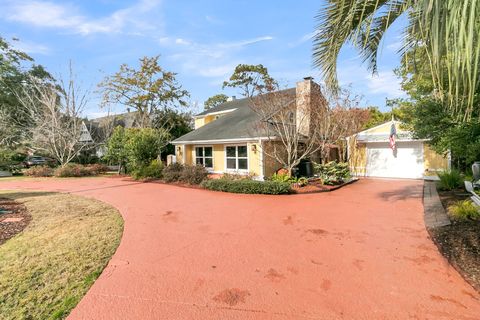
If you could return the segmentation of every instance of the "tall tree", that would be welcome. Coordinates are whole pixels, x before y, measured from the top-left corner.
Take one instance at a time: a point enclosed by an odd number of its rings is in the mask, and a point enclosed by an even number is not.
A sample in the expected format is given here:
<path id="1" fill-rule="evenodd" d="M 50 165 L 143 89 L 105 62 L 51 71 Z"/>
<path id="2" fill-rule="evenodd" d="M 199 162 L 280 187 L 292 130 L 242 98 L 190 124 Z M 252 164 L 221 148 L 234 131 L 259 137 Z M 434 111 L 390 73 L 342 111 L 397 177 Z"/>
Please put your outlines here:
<path id="1" fill-rule="evenodd" d="M 37 79 L 35 81 L 54 82 L 53 77 L 40 65 L 33 64 L 33 59 L 27 54 L 21 51 L 14 49 L 11 44 L 0 36 L 0 143 L 4 146 L 10 146 L 26 142 L 31 138 L 28 134 L 29 132 L 22 129 L 22 128 L 32 124 L 32 119 L 27 117 L 28 113 L 23 107 L 19 100 L 18 93 L 22 92 L 25 88 L 32 88 L 31 79 Z M 22 126 L 16 126 L 12 124 L 21 122 Z M 12 40 L 17 42 L 17 39 Z"/>
<path id="2" fill-rule="evenodd" d="M 279 84 L 270 76 L 266 67 L 261 64 L 256 65 L 238 64 L 228 81 L 224 81 L 223 88 L 230 87 L 239 89 L 244 97 L 251 97 L 257 94 L 273 91 Z"/>
<path id="3" fill-rule="evenodd" d="M 402 15 L 409 19 L 404 31 L 403 47 L 400 51 L 404 63 L 409 60 L 417 48 L 424 46 L 427 59 L 422 61 L 429 68 L 433 85 L 438 92 L 442 102 L 448 106 L 451 114 L 463 122 L 470 119 L 476 106 L 474 98 L 479 86 L 480 44 L 478 40 L 480 33 L 480 6 L 477 0 L 327 0 L 317 15 L 318 26 L 315 33 L 313 54 L 314 64 L 321 69 L 329 88 L 338 89 L 336 65 L 341 48 L 347 43 L 353 44 L 373 72 L 377 72 L 377 61 L 381 43 L 387 31 Z"/>
<path id="4" fill-rule="evenodd" d="M 228 101 L 228 96 L 224 94 L 216 94 L 216 95 L 209 97 L 204 103 L 204 109 L 207 110 L 215 107 L 219 105 Z"/>
<path id="5" fill-rule="evenodd" d="M 76 81 L 71 68 L 67 81 L 60 80 L 58 84 L 46 83 L 32 76 L 28 80 L 29 85 L 22 87 L 21 91 L 16 94 L 23 109 L 22 117 L 17 120 L 13 119 L 10 125 L 16 127 L 25 132 L 32 137 L 31 145 L 34 150 L 41 151 L 46 153 L 53 157 L 63 166 L 67 164 L 80 154 L 84 150 L 94 146 L 90 143 L 82 142 L 81 138 L 85 128 L 82 116 L 87 103 L 88 93 L 80 88 Z M 23 117 L 31 119 L 31 123 L 26 124 L 22 122 Z"/>
<path id="6" fill-rule="evenodd" d="M 140 67 L 136 69 L 124 64 L 120 66 L 120 70 L 113 75 L 106 78 L 98 85 L 103 94 L 103 105 L 114 104 L 121 104 L 136 111 L 138 116 L 138 125 L 143 128 L 151 126 L 152 115 L 159 110 L 175 109 L 187 105 L 185 98 L 189 97 L 189 93 L 177 82 L 176 73 L 164 70 L 159 61 L 160 56 L 146 57 L 140 59 Z"/>

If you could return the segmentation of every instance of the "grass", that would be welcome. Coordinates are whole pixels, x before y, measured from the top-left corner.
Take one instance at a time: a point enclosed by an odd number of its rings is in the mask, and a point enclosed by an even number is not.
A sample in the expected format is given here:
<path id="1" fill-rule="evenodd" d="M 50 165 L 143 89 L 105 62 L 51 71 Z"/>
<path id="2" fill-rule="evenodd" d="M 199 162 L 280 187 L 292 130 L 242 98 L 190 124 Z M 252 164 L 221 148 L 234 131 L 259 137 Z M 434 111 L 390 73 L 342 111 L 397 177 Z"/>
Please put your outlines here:
<path id="1" fill-rule="evenodd" d="M 54 193 L 0 192 L 0 196 L 10 198 L 24 203 L 32 216 L 32 220 L 24 231 L 0 246 L 0 319 L 64 319 L 85 294 L 107 264 L 119 244 L 123 229 L 123 220 L 116 209 L 99 201 L 72 195 Z"/>

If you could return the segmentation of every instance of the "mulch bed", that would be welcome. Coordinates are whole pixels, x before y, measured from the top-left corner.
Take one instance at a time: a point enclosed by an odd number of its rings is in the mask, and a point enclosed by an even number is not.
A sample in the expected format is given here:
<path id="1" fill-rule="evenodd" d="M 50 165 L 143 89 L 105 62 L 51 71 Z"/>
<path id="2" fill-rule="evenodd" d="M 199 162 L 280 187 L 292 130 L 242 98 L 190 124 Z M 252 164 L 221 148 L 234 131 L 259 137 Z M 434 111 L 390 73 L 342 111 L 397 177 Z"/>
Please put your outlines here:
<path id="1" fill-rule="evenodd" d="M 18 202 L 14 201 L 10 199 L 0 197 L 0 245 L 17 234 L 23 231 L 28 224 L 31 220 L 31 216 L 24 205 Z"/>
<path id="2" fill-rule="evenodd" d="M 293 188 L 295 194 L 307 194 L 312 193 L 327 192 L 335 190 L 340 188 L 344 186 L 357 181 L 356 179 L 337 185 L 326 185 L 321 183 L 323 182 L 319 179 L 320 180 L 310 180 L 308 184 L 308 185 L 298 188 Z"/>
<path id="3" fill-rule="evenodd" d="M 460 273 L 476 290 L 480 292 L 480 221 L 457 221 L 452 219 L 452 224 L 447 226 L 430 229 L 429 231 L 434 241 L 438 246 L 440 251 Z M 446 209 L 455 202 L 469 198 L 468 194 L 464 190 L 444 191 L 438 191 L 443 206 Z"/>

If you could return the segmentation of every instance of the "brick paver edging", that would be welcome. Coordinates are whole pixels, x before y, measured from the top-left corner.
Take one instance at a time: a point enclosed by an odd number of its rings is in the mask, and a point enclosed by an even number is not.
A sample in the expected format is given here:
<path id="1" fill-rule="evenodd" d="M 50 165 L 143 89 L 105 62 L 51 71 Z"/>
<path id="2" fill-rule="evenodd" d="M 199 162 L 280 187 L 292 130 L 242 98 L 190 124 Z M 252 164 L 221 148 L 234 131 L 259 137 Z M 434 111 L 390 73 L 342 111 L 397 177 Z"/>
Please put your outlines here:
<path id="1" fill-rule="evenodd" d="M 445 210 L 442 205 L 438 194 L 436 188 L 436 183 L 433 181 L 425 181 L 424 184 L 423 202 L 424 204 L 424 219 L 427 229 L 431 228 L 435 228 L 445 226 L 451 224 L 450 220 Z"/>

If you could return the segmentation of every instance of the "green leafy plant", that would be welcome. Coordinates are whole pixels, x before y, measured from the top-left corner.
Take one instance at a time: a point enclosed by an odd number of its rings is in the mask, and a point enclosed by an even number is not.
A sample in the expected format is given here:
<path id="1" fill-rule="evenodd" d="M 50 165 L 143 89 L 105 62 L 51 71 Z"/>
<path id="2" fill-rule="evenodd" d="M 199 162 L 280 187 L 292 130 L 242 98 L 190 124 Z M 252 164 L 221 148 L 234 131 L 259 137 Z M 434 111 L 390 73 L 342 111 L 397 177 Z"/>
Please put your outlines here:
<path id="1" fill-rule="evenodd" d="M 472 201 L 468 200 L 463 200 L 465 201 L 460 201 L 450 206 L 449 206 L 448 210 L 449 212 L 455 219 L 460 220 L 466 220 L 470 219 L 472 220 L 476 220 L 480 218 L 480 213 L 478 209 L 473 203 Z"/>
<path id="2" fill-rule="evenodd" d="M 450 170 L 439 173 L 438 176 L 440 180 L 438 184 L 439 189 L 449 191 L 447 190 L 451 190 L 459 188 L 463 185 L 463 179 L 461 173 L 457 170 L 452 169 L 454 170 Z"/>
<path id="3" fill-rule="evenodd" d="M 332 161 L 325 164 L 314 163 L 314 171 L 322 180 L 325 184 L 332 185 L 342 183 L 350 178 L 351 176 L 348 163 L 344 162 L 337 163 L 336 161 Z"/>
<path id="4" fill-rule="evenodd" d="M 203 187 L 210 190 L 228 192 L 236 193 L 253 194 L 271 194 L 275 195 L 282 194 L 287 194 L 291 192 L 291 186 L 289 182 L 270 181 L 244 180 L 213 179 L 211 180 L 205 180 L 202 184 Z"/>
<path id="5" fill-rule="evenodd" d="M 184 166 L 182 164 L 178 163 L 172 163 L 164 168 L 163 171 L 163 180 L 166 182 L 175 182 L 180 180 Z"/>
<path id="6" fill-rule="evenodd" d="M 179 179 L 181 181 L 192 185 L 196 185 L 201 183 L 202 181 L 206 179 L 208 175 L 208 171 L 202 166 L 200 165 L 196 165 L 194 166 L 184 166 Z"/>
<path id="7" fill-rule="evenodd" d="M 25 170 L 23 173 L 27 176 L 40 177 L 50 177 L 54 175 L 54 169 L 48 166 L 34 166 L 30 168 Z"/>
<path id="8" fill-rule="evenodd" d="M 298 177 L 297 183 L 298 183 L 300 187 L 304 187 L 304 186 L 308 185 L 308 179 L 305 177 L 300 177 L 299 179 Z"/>
<path id="9" fill-rule="evenodd" d="M 132 172 L 132 177 L 137 180 L 142 179 L 158 179 L 162 178 L 163 164 L 164 163 L 157 161 L 159 160 L 153 160 L 150 164 L 142 166 L 138 168 Z"/>
<path id="10" fill-rule="evenodd" d="M 291 177 L 287 174 L 281 173 L 274 173 L 270 179 L 271 181 L 284 182 L 291 182 L 293 177 Z"/>

